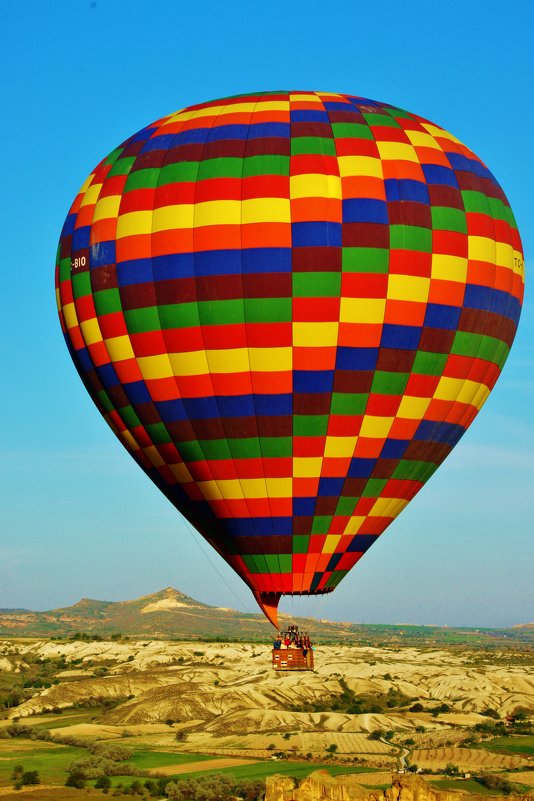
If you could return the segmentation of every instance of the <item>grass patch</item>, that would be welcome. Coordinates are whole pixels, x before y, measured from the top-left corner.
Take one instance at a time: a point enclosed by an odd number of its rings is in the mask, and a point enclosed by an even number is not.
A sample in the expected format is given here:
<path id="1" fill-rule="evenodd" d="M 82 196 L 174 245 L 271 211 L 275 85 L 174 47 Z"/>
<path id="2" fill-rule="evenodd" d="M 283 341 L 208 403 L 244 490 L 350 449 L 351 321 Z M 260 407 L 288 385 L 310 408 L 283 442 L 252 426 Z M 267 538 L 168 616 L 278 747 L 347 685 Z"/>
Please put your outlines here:
<path id="1" fill-rule="evenodd" d="M 450 778 L 445 778 L 436 780 L 428 778 L 427 781 L 436 788 L 442 790 L 462 790 L 474 794 L 503 797 L 505 795 L 499 789 L 486 787 L 483 783 L 474 778 L 465 780 Z M 514 794 L 524 794 L 531 788 L 520 783 L 510 782 Z"/>
<path id="2" fill-rule="evenodd" d="M 64 784 L 66 777 L 66 767 L 74 760 L 87 756 L 87 750 L 66 746 L 47 747 L 43 742 L 35 741 L 33 748 L 26 748 L 19 749 L 15 741 L 11 750 L 2 749 L 2 760 L 0 760 L 0 786 L 12 785 L 11 774 L 14 766 L 19 764 L 23 765 L 25 770 L 38 770 L 41 784 Z"/>
<path id="3" fill-rule="evenodd" d="M 391 785 L 391 784 L 387 783 L 389 784 L 378 784 L 374 785 L 366 784 L 362 784 L 361 786 L 368 789 L 373 790 L 382 790 L 390 789 Z"/>
<path id="4" fill-rule="evenodd" d="M 477 748 L 483 748 L 487 750 L 500 753 L 504 753 L 512 755 L 521 755 L 530 756 L 534 755 L 534 735 L 523 735 L 525 736 L 505 737 L 498 737 L 478 744 Z"/>
<path id="5" fill-rule="evenodd" d="M 429 778 L 428 783 L 440 790 L 452 790 L 457 791 L 462 790 L 467 793 L 491 796 L 495 796 L 495 790 L 490 790 L 480 783 L 475 779 L 461 779 L 447 778 L 434 780 Z"/>

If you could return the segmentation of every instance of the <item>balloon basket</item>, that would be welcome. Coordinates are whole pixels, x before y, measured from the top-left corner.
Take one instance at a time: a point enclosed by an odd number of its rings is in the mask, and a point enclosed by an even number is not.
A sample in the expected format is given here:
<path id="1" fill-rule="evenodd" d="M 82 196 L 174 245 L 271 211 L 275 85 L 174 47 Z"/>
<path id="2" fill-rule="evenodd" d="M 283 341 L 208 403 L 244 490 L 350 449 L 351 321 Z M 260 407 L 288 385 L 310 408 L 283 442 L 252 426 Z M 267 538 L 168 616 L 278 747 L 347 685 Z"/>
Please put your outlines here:
<path id="1" fill-rule="evenodd" d="M 299 671 L 308 670 L 314 671 L 314 655 L 312 650 L 308 650 L 306 656 L 301 648 L 288 648 L 286 649 L 272 649 L 272 668 L 278 671 L 290 671 L 297 670 Z"/>

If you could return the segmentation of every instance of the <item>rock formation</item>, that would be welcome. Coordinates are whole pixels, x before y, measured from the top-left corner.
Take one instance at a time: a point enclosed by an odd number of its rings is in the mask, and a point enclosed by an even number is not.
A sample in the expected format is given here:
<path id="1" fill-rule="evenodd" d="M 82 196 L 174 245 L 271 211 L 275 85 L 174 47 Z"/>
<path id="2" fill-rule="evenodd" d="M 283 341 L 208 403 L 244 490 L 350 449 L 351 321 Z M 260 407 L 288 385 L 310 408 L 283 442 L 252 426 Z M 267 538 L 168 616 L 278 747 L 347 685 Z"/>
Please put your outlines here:
<path id="1" fill-rule="evenodd" d="M 393 774 L 392 779 L 392 786 L 384 790 L 371 790 L 358 784 L 359 778 L 357 774 L 331 776 L 326 770 L 314 772 L 297 784 L 293 778 L 274 775 L 266 779 L 266 790 L 265 801 L 459 801 L 464 797 L 462 793 L 438 790 L 425 782 L 420 776 Z M 468 801 L 487 801 L 487 796 L 471 794 Z M 532 800 L 532 795 L 519 797 Z"/>

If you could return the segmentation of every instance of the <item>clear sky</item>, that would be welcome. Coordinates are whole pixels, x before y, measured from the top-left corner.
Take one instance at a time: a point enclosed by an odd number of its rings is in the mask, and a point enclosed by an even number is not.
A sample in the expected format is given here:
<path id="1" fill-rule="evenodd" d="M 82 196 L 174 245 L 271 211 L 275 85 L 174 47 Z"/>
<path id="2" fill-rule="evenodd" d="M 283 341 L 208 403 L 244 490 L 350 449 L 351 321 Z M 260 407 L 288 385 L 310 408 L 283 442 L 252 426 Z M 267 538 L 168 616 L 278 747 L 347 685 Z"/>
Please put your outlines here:
<path id="1" fill-rule="evenodd" d="M 500 380 L 479 417 L 435 476 L 330 597 L 282 601 L 281 609 L 340 620 L 487 626 L 534 622 L 534 376 L 534 306 L 528 279 L 534 236 L 532 209 L 534 104 L 531 90 L 533 6 L 525 0 L 510 3 L 451 0 L 447 3 L 340 0 L 295 2 L 141 0 L 31 0 L 0 3 L 4 154 L 0 200 L 2 256 L 1 327 L 2 391 L 0 395 L 0 607 L 50 608 L 71 604 L 83 596 L 111 600 L 129 599 L 171 585 L 207 603 L 256 610 L 249 590 L 214 552 L 208 560 L 181 518 L 123 450 L 90 401 L 71 363 L 57 321 L 53 282 L 55 251 L 62 224 L 74 195 L 95 164 L 121 141 L 151 121 L 195 102 L 256 90 L 301 89 L 346 92 L 392 103 L 435 121 L 456 135 L 487 163 L 503 186 L 518 220 L 526 256 L 527 294 L 517 339 Z"/>

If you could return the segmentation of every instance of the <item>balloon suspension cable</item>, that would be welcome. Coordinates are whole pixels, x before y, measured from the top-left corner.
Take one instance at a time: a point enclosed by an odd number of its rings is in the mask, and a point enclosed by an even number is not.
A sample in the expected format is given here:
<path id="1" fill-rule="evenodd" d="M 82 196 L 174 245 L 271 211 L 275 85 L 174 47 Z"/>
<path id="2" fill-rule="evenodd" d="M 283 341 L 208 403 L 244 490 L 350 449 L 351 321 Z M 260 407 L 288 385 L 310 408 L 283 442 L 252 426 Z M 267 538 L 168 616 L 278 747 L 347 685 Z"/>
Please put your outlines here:
<path id="1" fill-rule="evenodd" d="M 249 605 L 242 600 L 231 586 L 226 580 L 224 576 L 211 559 L 209 555 L 203 547 L 196 535 L 196 531 L 187 519 L 184 517 L 184 521 L 193 539 L 207 560 L 221 579 L 224 584 L 234 596 L 238 602 L 239 606 L 245 610 L 248 614 L 255 614 L 249 607 Z"/>
<path id="2" fill-rule="evenodd" d="M 266 592 L 254 591 L 253 593 L 256 600 L 261 609 L 267 618 L 276 629 L 279 630 L 278 617 L 278 606 L 282 593 L 276 592 Z"/>

